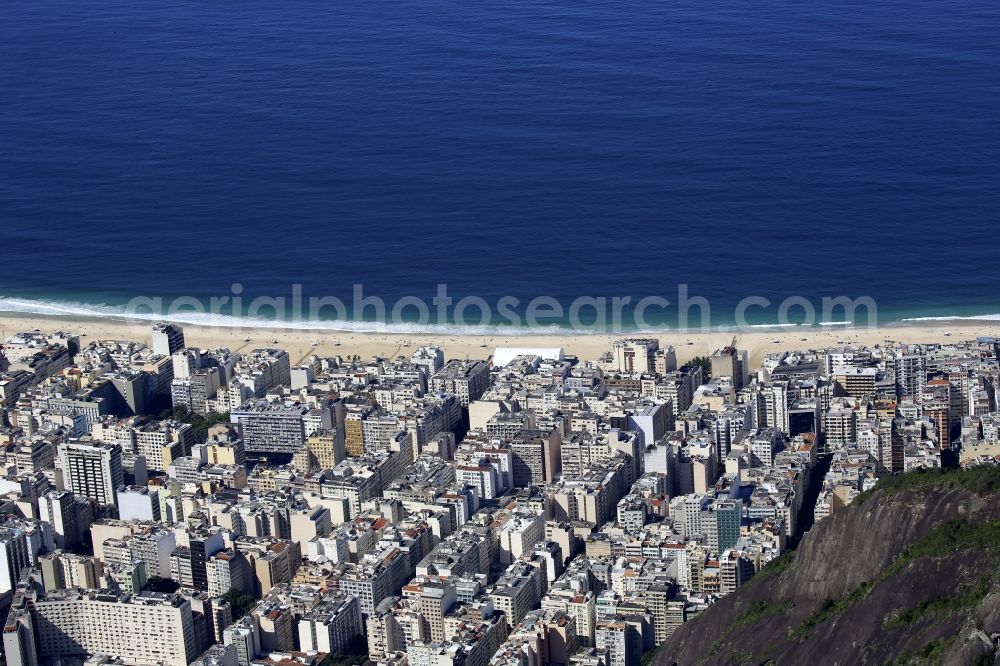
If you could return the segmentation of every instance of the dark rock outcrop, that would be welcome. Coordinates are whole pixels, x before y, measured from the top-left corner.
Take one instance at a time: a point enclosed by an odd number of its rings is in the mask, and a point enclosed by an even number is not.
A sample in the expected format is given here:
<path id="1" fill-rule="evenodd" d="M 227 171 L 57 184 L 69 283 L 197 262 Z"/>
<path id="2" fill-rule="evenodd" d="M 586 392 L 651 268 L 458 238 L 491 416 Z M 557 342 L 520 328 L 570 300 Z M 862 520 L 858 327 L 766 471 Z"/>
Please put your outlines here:
<path id="1" fill-rule="evenodd" d="M 820 522 L 803 540 L 795 552 L 766 568 L 752 581 L 676 631 L 654 656 L 654 666 L 744 664 L 876 664 L 897 663 L 994 664 L 1000 619 L 1000 470 L 984 469 L 974 471 L 906 475 L 860 497 L 860 501 Z"/>

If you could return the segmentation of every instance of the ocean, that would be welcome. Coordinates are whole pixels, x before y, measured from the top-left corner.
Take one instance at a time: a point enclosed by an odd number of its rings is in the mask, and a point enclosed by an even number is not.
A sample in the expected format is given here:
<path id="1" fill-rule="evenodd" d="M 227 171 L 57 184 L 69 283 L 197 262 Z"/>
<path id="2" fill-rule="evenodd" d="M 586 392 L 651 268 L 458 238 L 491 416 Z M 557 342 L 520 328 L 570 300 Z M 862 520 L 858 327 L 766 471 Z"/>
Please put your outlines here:
<path id="1" fill-rule="evenodd" d="M 302 295 L 352 301 L 355 286 L 397 308 L 399 330 L 481 330 L 508 324 L 497 307 L 505 297 L 520 321 L 534 298 L 554 313 L 545 321 L 564 331 L 576 301 L 585 321 L 606 316 L 585 304 L 625 297 L 623 329 L 693 327 L 679 318 L 679 288 L 711 305 L 703 324 L 724 329 L 737 323 L 739 303 L 756 297 L 743 317 L 749 325 L 840 321 L 822 313 L 822 298 L 872 299 L 881 323 L 931 317 L 1000 318 L 1000 265 L 993 235 L 1000 216 L 1000 5 L 994 0 L 832 0 L 828 2 L 693 0 L 447 2 L 442 0 L 230 2 L 123 0 L 4 0 L 0 19 L 0 311 L 117 317 L 138 298 L 209 305 L 213 297 L 242 297 L 210 314 L 177 315 L 178 320 L 226 322 L 228 317 L 303 319 L 301 312 L 249 310 L 254 298 Z M 455 300 L 477 296 L 491 311 L 422 311 L 442 283 Z M 335 307 L 320 315 L 330 328 L 370 329 L 378 310 L 338 312 Z M 653 303 L 636 322 L 635 304 L 644 297 L 665 298 Z"/>

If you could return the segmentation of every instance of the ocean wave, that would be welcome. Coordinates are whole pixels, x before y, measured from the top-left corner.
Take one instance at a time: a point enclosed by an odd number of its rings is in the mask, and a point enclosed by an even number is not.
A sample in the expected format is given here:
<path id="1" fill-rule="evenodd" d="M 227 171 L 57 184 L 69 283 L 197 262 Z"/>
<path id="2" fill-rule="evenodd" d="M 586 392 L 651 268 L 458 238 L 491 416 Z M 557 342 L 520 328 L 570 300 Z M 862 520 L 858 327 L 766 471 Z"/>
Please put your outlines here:
<path id="1" fill-rule="evenodd" d="M 95 304 L 69 301 L 40 300 L 0 296 L 0 314 L 13 314 L 89 320 L 109 320 L 127 322 L 151 322 L 164 321 L 195 326 L 237 329 L 263 329 L 309 331 L 339 333 L 373 333 L 414 335 L 517 336 L 578 336 L 582 335 L 653 336 L 707 333 L 737 333 L 749 329 L 760 331 L 810 327 L 795 323 L 769 323 L 751 324 L 744 327 L 733 325 L 712 326 L 708 331 L 701 328 L 672 328 L 665 324 L 660 327 L 627 328 L 616 331 L 607 331 L 584 326 L 576 328 L 556 325 L 526 326 L 515 326 L 511 324 L 480 324 L 399 322 L 391 323 L 351 320 L 334 320 L 312 319 L 294 320 L 232 315 L 186 310 L 164 313 L 137 311 L 124 305 Z"/>
<path id="2" fill-rule="evenodd" d="M 673 328 L 669 326 L 634 328 L 612 331 L 583 326 L 576 328 L 566 325 L 516 326 L 512 324 L 480 324 L 404 322 L 384 323 L 371 321 L 311 319 L 294 320 L 232 315 L 186 310 L 164 313 L 133 310 L 124 305 L 97 304 L 69 301 L 41 300 L 0 296 L 0 314 L 88 320 L 111 320 L 125 322 L 151 322 L 164 321 L 195 326 L 237 329 L 263 329 L 309 331 L 337 333 L 372 333 L 412 335 L 517 336 L 579 336 L 586 335 L 643 336 L 679 336 L 702 333 L 739 333 L 743 331 L 781 331 L 835 327 L 851 328 L 857 325 L 852 322 L 832 321 L 809 325 L 798 323 L 758 323 L 739 326 L 731 324 L 715 325 L 708 330 L 700 328 Z M 880 324 L 891 327 L 919 323 L 969 321 L 1000 322 L 1000 313 L 983 315 L 911 317 Z"/>
<path id="3" fill-rule="evenodd" d="M 0 313 L 98 320 L 166 322 L 196 326 L 239 329 L 264 329 L 351 333 L 363 333 L 496 336 L 532 336 L 599 335 L 607 333 L 595 330 L 562 328 L 555 326 L 530 327 L 507 325 L 444 324 L 389 323 L 349 320 L 293 320 L 231 315 L 192 311 L 182 311 L 166 313 L 137 312 L 122 306 L 61 301 L 32 300 L 0 296 Z"/>
<path id="4" fill-rule="evenodd" d="M 904 318 L 900 320 L 900 323 L 907 322 L 933 322 L 938 321 L 942 322 L 957 321 L 1000 321 L 1000 313 L 975 315 L 959 316 L 955 315 L 951 316 L 934 316 L 924 317 Z"/>

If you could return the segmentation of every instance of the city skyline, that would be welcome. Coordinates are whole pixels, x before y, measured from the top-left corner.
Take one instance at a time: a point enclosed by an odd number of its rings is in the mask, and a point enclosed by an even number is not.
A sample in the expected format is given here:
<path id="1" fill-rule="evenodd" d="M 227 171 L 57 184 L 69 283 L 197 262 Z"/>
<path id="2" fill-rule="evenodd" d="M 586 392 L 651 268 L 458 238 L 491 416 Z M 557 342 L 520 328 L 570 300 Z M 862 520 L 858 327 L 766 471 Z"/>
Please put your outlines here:
<path id="1" fill-rule="evenodd" d="M 274 665 L 279 658 L 317 666 L 327 655 L 347 653 L 382 664 L 543 666 L 576 663 L 637 666 L 681 628 L 753 580 L 771 562 L 791 553 L 806 533 L 888 478 L 921 469 L 997 465 L 1000 460 L 999 343 L 991 335 L 929 343 L 836 344 L 827 348 L 769 349 L 755 366 L 737 338 L 701 356 L 652 337 L 614 338 L 592 359 L 560 347 L 497 347 L 474 358 L 454 358 L 433 345 L 364 360 L 347 346 L 331 357 L 313 354 L 294 360 L 280 345 L 234 350 L 191 347 L 184 327 L 155 323 L 139 341 L 83 338 L 61 321 L 62 330 L 21 332 L 4 340 L 0 395 L 6 420 L 0 434 L 7 474 L 0 482 L 10 505 L 3 523 L 0 591 L 13 595 L 3 639 L 8 663 L 32 666 L 53 659 L 104 653 L 131 663 Z"/>

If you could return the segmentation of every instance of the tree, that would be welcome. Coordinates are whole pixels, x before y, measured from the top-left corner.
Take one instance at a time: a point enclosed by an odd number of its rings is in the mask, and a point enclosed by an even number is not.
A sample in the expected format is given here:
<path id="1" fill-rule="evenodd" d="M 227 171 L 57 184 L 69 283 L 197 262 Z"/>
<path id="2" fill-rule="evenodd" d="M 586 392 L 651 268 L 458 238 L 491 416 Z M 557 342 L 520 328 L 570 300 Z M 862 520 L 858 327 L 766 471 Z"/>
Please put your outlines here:
<path id="1" fill-rule="evenodd" d="M 197 442 L 202 443 L 207 440 L 208 430 L 212 427 L 221 423 L 229 423 L 230 413 L 221 413 L 211 412 L 204 416 L 200 414 L 189 411 L 185 406 L 177 406 L 170 410 L 165 410 L 158 415 L 161 420 L 172 419 L 191 425 Z"/>
<path id="2" fill-rule="evenodd" d="M 707 381 L 711 376 L 711 359 L 707 356 L 696 356 L 683 367 L 687 368 L 697 366 L 701 367 L 703 374 L 703 381 Z"/>
<path id="3" fill-rule="evenodd" d="M 246 615 L 255 604 L 256 600 L 252 595 L 242 592 L 235 588 L 231 588 L 221 597 L 230 604 L 232 616 L 234 620 Z"/>
<path id="4" fill-rule="evenodd" d="M 168 593 L 175 593 L 180 587 L 179 583 L 170 578 L 165 578 L 157 576 L 154 576 L 147 579 L 144 589 L 155 592 Z"/>

